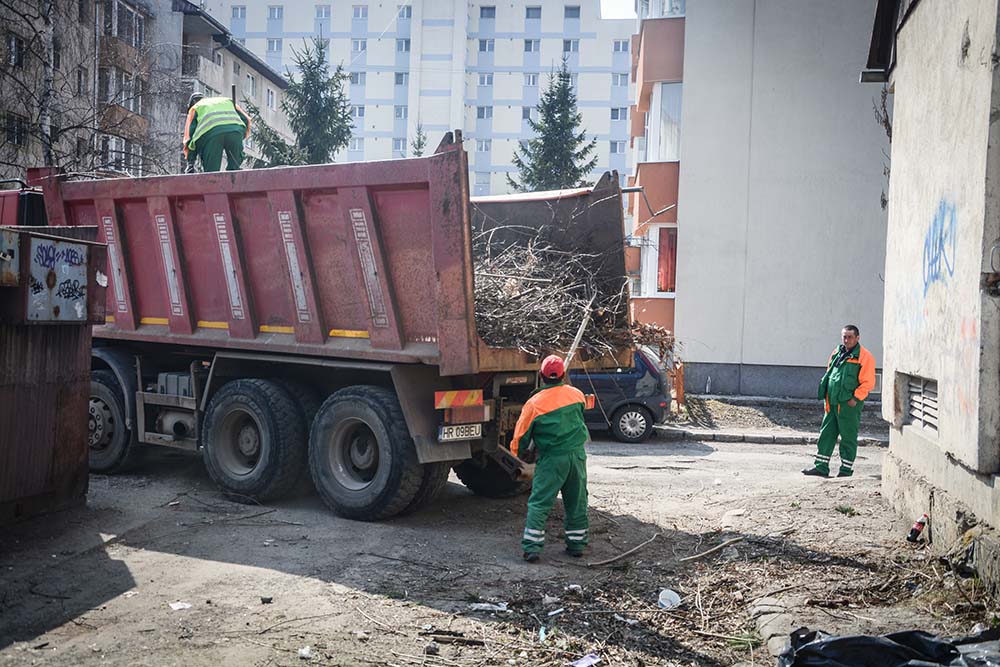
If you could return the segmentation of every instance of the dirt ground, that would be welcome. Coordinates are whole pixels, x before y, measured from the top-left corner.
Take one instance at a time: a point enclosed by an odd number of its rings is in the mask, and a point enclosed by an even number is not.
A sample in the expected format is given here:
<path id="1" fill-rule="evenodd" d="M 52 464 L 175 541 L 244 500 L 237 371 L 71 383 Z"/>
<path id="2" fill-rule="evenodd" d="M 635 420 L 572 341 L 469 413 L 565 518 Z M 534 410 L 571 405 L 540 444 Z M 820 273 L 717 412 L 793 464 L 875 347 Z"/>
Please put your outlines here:
<path id="1" fill-rule="evenodd" d="M 686 410 L 682 409 L 673 413 L 668 423 L 673 426 L 754 432 L 808 432 L 818 435 L 824 412 L 823 402 L 819 401 L 776 401 L 750 405 L 744 405 L 689 395 L 686 399 Z M 881 405 L 868 403 L 863 410 L 859 434 L 864 437 L 887 438 L 889 426 L 881 417 Z"/>
<path id="2" fill-rule="evenodd" d="M 434 665 L 565 665 L 593 652 L 607 665 L 729 665 L 738 661 L 770 665 L 751 618 L 751 602 L 768 594 L 798 596 L 794 613 L 804 624 L 834 632 L 882 632 L 912 627 L 957 636 L 988 616 L 972 580 L 958 581 L 904 539 L 909 526 L 893 517 L 879 495 L 881 448 L 861 448 L 855 478 L 821 480 L 798 473 L 811 459 L 811 447 L 662 441 L 629 446 L 600 439 L 589 445 L 591 548 L 581 561 L 563 554 L 556 506 L 542 563 L 531 566 L 520 559 L 519 542 L 526 498 L 497 501 L 473 496 L 453 478 L 442 497 L 417 514 L 381 523 L 359 523 L 336 518 L 314 495 L 259 508 L 228 502 L 216 492 L 196 457 L 167 451 L 153 451 L 139 471 L 125 476 L 93 478 L 87 507 L 31 521 L 0 532 L 0 665 Z M 659 610 L 656 599 L 663 587 L 679 592 L 683 602 L 677 609 Z M 656 535 L 654 542 L 609 566 L 589 566 L 642 544 Z M 738 537 L 731 547 L 685 563 L 681 560 Z M 474 603 L 495 603 L 508 611 L 476 611 Z M 439 654 L 423 655 L 433 639 Z"/>

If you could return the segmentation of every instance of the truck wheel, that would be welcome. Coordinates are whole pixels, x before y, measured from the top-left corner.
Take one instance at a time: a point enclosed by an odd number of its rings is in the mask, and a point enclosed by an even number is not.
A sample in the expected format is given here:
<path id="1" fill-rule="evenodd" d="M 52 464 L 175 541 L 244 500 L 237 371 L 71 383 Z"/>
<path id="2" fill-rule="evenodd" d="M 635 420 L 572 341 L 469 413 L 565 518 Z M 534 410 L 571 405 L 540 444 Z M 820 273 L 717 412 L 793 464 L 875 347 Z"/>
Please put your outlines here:
<path id="1" fill-rule="evenodd" d="M 407 507 L 403 510 L 404 514 L 412 513 L 433 501 L 446 486 L 453 465 L 449 462 L 423 463 L 423 475 L 420 486 L 416 495 Z"/>
<path id="2" fill-rule="evenodd" d="M 462 462 L 454 467 L 455 472 L 464 485 L 476 495 L 493 498 L 503 498 L 515 496 L 528 491 L 531 486 L 531 482 L 514 480 L 491 458 L 487 456 L 483 460 L 471 459 Z"/>
<path id="3" fill-rule="evenodd" d="M 293 397 L 301 419 L 304 436 L 307 440 L 310 431 L 312 422 L 316 415 L 322 402 L 319 393 L 310 386 L 300 381 L 280 378 L 276 378 L 275 382 L 279 384 Z M 294 496 L 299 497 L 309 495 L 315 491 L 307 465 L 303 465 L 302 471 L 291 493 Z"/>
<path id="4" fill-rule="evenodd" d="M 653 431 L 653 422 L 651 413 L 644 407 L 636 405 L 626 405 L 616 410 L 611 419 L 611 429 L 616 439 L 622 442 L 633 443 L 642 442 L 649 438 Z"/>
<path id="5" fill-rule="evenodd" d="M 210 477 L 237 500 L 262 501 L 279 498 L 291 491 L 301 474 L 306 461 L 306 436 L 298 410 L 291 395 L 275 382 L 259 379 L 242 379 L 228 382 L 212 397 L 205 415 L 202 443 L 204 461 Z"/>
<path id="6" fill-rule="evenodd" d="M 313 481 L 322 499 L 335 513 L 346 518 L 366 521 L 384 519 L 398 514 L 407 508 L 417 495 L 423 479 L 424 469 L 419 463 L 398 399 L 392 391 L 379 387 L 363 385 L 338 390 L 324 402 L 313 423 L 309 439 L 309 466 Z"/>
<path id="7" fill-rule="evenodd" d="M 89 468 L 92 473 L 112 473 L 124 471 L 138 460 L 140 448 L 133 440 L 132 434 L 126 424 L 124 400 L 122 389 L 113 372 L 108 370 L 93 370 L 91 374 L 88 423 Z"/>

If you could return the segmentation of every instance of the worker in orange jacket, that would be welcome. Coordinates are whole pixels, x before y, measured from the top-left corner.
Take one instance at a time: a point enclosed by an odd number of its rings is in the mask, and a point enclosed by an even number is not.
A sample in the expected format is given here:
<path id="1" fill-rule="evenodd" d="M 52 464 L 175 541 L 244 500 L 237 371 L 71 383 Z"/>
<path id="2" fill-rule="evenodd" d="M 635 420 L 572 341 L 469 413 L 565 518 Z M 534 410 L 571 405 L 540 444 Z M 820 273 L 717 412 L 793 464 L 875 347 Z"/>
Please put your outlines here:
<path id="1" fill-rule="evenodd" d="M 842 344 L 833 351 L 819 388 L 819 399 L 825 399 L 825 414 L 821 427 L 814 467 L 802 471 L 805 475 L 828 477 L 831 457 L 839 435 L 840 439 L 840 468 L 837 477 L 850 477 L 853 473 L 853 467 L 857 451 L 857 440 L 864 401 L 875 385 L 875 357 L 859 343 L 860 336 L 858 326 L 848 324 L 842 330 Z"/>

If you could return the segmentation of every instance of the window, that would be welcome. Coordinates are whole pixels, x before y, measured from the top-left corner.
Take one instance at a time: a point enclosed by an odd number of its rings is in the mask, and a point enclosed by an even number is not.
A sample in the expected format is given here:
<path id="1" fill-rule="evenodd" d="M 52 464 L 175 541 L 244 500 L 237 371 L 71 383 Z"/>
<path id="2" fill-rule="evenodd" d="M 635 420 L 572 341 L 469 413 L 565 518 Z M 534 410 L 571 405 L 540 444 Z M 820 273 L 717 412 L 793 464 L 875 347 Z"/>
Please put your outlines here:
<path id="1" fill-rule="evenodd" d="M 331 19 L 331 5 L 315 5 L 315 19 Z"/>
<path id="2" fill-rule="evenodd" d="M 8 32 L 7 37 L 7 64 L 11 67 L 24 67 L 25 45 L 24 40 L 19 36 L 12 32 Z"/>
<path id="3" fill-rule="evenodd" d="M 616 39 L 613 43 L 613 51 L 616 53 L 627 53 L 630 51 L 629 46 L 629 40 L 625 39 Z"/>
<path id="4" fill-rule="evenodd" d="M 522 120 L 537 119 L 537 111 L 535 107 L 527 106 L 523 106 L 522 109 Z"/>
<path id="5" fill-rule="evenodd" d="M 88 70 L 83 67 L 78 67 L 76 71 L 76 94 L 81 96 L 89 93 Z"/>
<path id="6" fill-rule="evenodd" d="M 396 39 L 396 52 L 410 52 L 411 41 L 408 37 L 403 39 Z"/>
<path id="7" fill-rule="evenodd" d="M 524 76 L 524 86 L 529 87 L 538 87 L 538 73 L 525 73 Z"/>
<path id="8" fill-rule="evenodd" d="M 475 185 L 488 187 L 490 185 L 491 175 L 489 172 L 475 172 Z"/>
<path id="9" fill-rule="evenodd" d="M 406 144 L 406 138 L 393 138 L 392 149 L 394 153 L 399 153 L 405 156 Z"/>
<path id="10" fill-rule="evenodd" d="M 368 7 L 365 5 L 353 5 L 353 19 L 368 19 Z"/>
<path id="11" fill-rule="evenodd" d="M 59 70 L 61 66 L 61 42 L 57 39 L 53 39 L 53 54 L 52 61 L 53 69 Z"/>
<path id="12" fill-rule="evenodd" d="M 26 143 L 27 127 L 27 118 L 11 112 L 7 112 L 5 120 L 6 139 L 7 143 L 18 146 L 22 146 Z"/>
<path id="13" fill-rule="evenodd" d="M 480 9 L 480 19 L 496 19 L 496 6 L 481 6 Z"/>
<path id="14" fill-rule="evenodd" d="M 524 39 L 524 52 L 529 53 L 536 53 L 540 51 L 540 40 L 536 39 Z"/>
<path id="15" fill-rule="evenodd" d="M 282 50 L 282 39 L 278 38 L 268 38 L 266 48 L 268 53 L 280 53 Z"/>
<path id="16" fill-rule="evenodd" d="M 491 73 L 479 73 L 478 86 L 492 86 L 494 79 L 494 75 Z"/>
<path id="17" fill-rule="evenodd" d="M 364 151 L 364 137 L 352 137 L 350 140 L 348 150 L 351 151 Z"/>
<path id="18" fill-rule="evenodd" d="M 493 116 L 493 106 L 477 106 L 477 119 L 491 119 Z"/>
<path id="19" fill-rule="evenodd" d="M 248 73 L 246 76 L 247 81 L 246 88 L 251 97 L 255 97 L 257 90 L 257 80 L 255 76 Z"/>
<path id="20" fill-rule="evenodd" d="M 89 22 L 89 10 L 90 0 L 78 0 L 78 21 L 82 23 Z"/>
<path id="21" fill-rule="evenodd" d="M 625 140 L 616 140 L 610 142 L 610 154 L 625 154 Z"/>
<path id="22" fill-rule="evenodd" d="M 495 45 L 493 39 L 479 39 L 479 52 L 493 52 Z"/>
<path id="23" fill-rule="evenodd" d="M 365 118 L 365 105 L 351 105 L 351 117 L 356 119 Z"/>
<path id="24" fill-rule="evenodd" d="M 476 152 L 491 152 L 491 140 L 487 139 L 478 139 L 476 142 Z"/>
<path id="25" fill-rule="evenodd" d="M 283 19 L 283 6 L 277 5 L 268 6 L 268 11 L 267 18 L 270 20 L 279 20 Z"/>
<path id="26" fill-rule="evenodd" d="M 671 293 L 676 291 L 676 267 L 677 227 L 660 227 L 659 232 L 657 270 L 657 291 Z"/>
<path id="27" fill-rule="evenodd" d="M 246 6 L 240 5 L 233 5 L 232 8 L 232 19 L 246 19 Z"/>
<path id="28" fill-rule="evenodd" d="M 409 77 L 409 72 L 396 72 L 394 75 L 394 84 L 397 86 L 404 86 L 408 85 Z"/>
<path id="29" fill-rule="evenodd" d="M 525 19 L 541 19 L 541 14 L 542 8 L 539 6 L 530 6 L 526 7 L 525 14 Z"/>
<path id="30" fill-rule="evenodd" d="M 85 139 L 81 138 L 77 138 L 75 142 L 75 159 L 77 163 L 81 163 L 84 159 L 87 154 L 88 143 Z"/>
<path id="31" fill-rule="evenodd" d="M 628 107 L 621 107 L 619 108 L 611 108 L 611 121 L 620 121 L 628 119 Z"/>
<path id="32" fill-rule="evenodd" d="M 412 19 L 412 5 L 400 5 L 398 13 L 398 18 L 403 19 Z"/>
<path id="33" fill-rule="evenodd" d="M 239 76 L 241 73 L 241 65 L 238 61 L 233 61 L 233 71 L 234 75 Z"/>
<path id="34" fill-rule="evenodd" d="M 350 85 L 366 85 L 366 72 L 350 72 Z"/>
<path id="35" fill-rule="evenodd" d="M 569 76 L 570 84 L 574 89 L 578 88 L 578 73 L 571 73 Z"/>
<path id="36" fill-rule="evenodd" d="M 580 19 L 580 6 L 565 6 L 564 11 L 564 19 Z"/>
<path id="37" fill-rule="evenodd" d="M 567 39 L 563 41 L 563 53 L 579 53 L 579 39 Z"/>
<path id="38" fill-rule="evenodd" d="M 629 75 L 622 73 L 612 73 L 612 85 L 616 87 L 627 87 L 629 82 Z"/>
<path id="39" fill-rule="evenodd" d="M 398 120 L 404 120 L 408 118 L 408 107 L 405 105 L 396 105 L 394 108 L 394 118 Z"/>
<path id="40" fill-rule="evenodd" d="M 99 68 L 98 73 L 98 102 L 105 103 L 109 102 L 112 96 L 111 71 L 109 68 Z"/>
<path id="41" fill-rule="evenodd" d="M 266 91 L 266 104 L 268 109 L 275 110 L 276 108 L 276 97 L 274 91 L 270 87 Z"/>
<path id="42" fill-rule="evenodd" d="M 367 49 L 367 41 L 364 39 L 352 39 L 352 52 L 357 53 L 365 52 Z"/>

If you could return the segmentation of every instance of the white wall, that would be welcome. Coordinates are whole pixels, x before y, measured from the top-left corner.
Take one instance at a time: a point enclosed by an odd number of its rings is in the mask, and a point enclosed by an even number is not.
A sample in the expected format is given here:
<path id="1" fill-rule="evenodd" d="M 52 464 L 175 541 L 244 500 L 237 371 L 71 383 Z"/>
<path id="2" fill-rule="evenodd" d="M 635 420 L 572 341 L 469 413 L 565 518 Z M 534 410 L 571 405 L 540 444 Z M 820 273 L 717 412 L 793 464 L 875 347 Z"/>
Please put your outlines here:
<path id="1" fill-rule="evenodd" d="M 867 52 L 875 0 L 688 0 L 687 5 L 680 189 L 676 328 L 687 360 L 695 362 L 800 366 L 822 366 L 839 340 L 841 325 L 850 322 L 860 326 L 863 342 L 881 363 L 885 215 L 881 208 L 883 150 L 888 143 L 871 110 L 878 88 L 857 83 Z"/>

